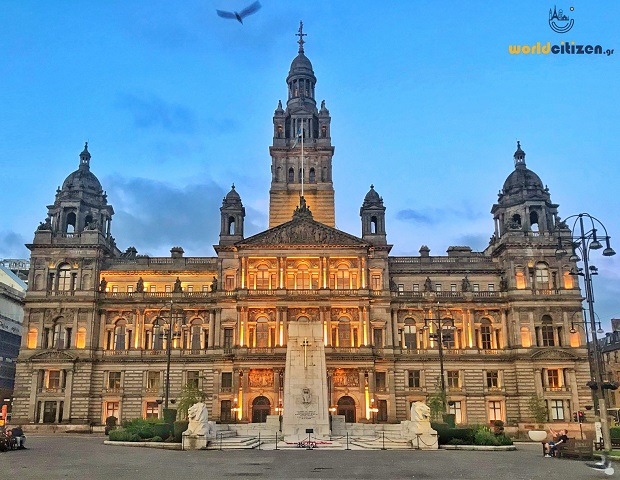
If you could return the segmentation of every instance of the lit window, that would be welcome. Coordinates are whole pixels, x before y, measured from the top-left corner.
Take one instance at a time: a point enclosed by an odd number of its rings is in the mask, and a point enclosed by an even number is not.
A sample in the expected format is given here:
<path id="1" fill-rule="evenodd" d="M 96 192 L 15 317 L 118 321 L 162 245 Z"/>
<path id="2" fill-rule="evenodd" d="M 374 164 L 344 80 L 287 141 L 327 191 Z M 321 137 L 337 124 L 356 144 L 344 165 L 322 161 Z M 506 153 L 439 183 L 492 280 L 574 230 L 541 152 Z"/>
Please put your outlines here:
<path id="1" fill-rule="evenodd" d="M 159 407 L 158 403 L 156 401 L 152 402 L 146 402 L 145 407 L 145 418 L 148 419 L 152 418 L 154 419 L 159 417 Z"/>
<path id="2" fill-rule="evenodd" d="M 84 327 L 79 327 L 77 332 L 76 339 L 76 348 L 80 349 L 84 349 L 86 344 L 86 328 Z"/>
<path id="3" fill-rule="evenodd" d="M 528 348 L 531 347 L 531 340 L 530 331 L 528 327 L 521 327 L 520 332 L 521 339 L 521 343 L 522 347 Z"/>
<path id="4" fill-rule="evenodd" d="M 171 285 L 165 285 L 165 291 L 166 293 L 170 293 L 171 291 Z"/>
<path id="5" fill-rule="evenodd" d="M 526 280 L 525 275 L 522 268 L 518 269 L 515 275 L 516 287 L 518 289 L 525 289 L 526 287 Z"/>
<path id="6" fill-rule="evenodd" d="M 31 328 L 28 333 L 27 338 L 27 348 L 32 349 L 38 348 L 37 347 L 37 342 L 38 332 L 36 328 Z"/>
<path id="7" fill-rule="evenodd" d="M 119 417 L 119 402 L 106 402 L 105 405 L 105 414 L 106 418 L 109 417 L 115 417 L 118 421 Z"/>
<path id="8" fill-rule="evenodd" d="M 189 292 L 193 292 L 193 285 L 187 285 L 186 287 L 186 291 Z"/>
<path id="9" fill-rule="evenodd" d="M 156 292 L 157 290 L 157 289 L 156 285 L 152 285 L 149 287 L 149 291 L 152 292 Z"/>
<path id="10" fill-rule="evenodd" d="M 489 401 L 488 404 L 488 411 L 489 421 L 503 420 L 502 419 L 502 414 L 501 401 Z"/>
<path id="11" fill-rule="evenodd" d="M 564 288 L 566 289 L 570 289 L 574 288 L 574 284 L 573 277 L 568 271 L 564 272 L 563 276 Z"/>
<path id="12" fill-rule="evenodd" d="M 132 285 L 128 285 L 127 288 L 127 292 L 129 293 L 133 293 L 134 291 L 134 286 Z"/>

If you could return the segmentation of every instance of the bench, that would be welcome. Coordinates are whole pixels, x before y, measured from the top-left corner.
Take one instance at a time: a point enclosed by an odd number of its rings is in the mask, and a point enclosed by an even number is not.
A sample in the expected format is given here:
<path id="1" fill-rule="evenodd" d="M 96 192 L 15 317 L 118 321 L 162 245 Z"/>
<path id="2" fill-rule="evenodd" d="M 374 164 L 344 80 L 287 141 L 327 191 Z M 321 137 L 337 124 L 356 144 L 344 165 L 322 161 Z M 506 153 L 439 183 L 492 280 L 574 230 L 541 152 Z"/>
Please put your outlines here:
<path id="1" fill-rule="evenodd" d="M 620 438 L 611 438 L 611 443 L 612 449 L 615 448 L 620 448 Z M 594 449 L 597 450 L 604 450 L 604 446 L 602 438 L 599 442 L 594 442 Z"/>
<path id="2" fill-rule="evenodd" d="M 556 456 L 560 458 L 585 458 L 589 459 L 593 457 L 593 442 L 590 440 L 585 440 L 570 438 L 566 443 L 558 445 L 556 451 Z"/>

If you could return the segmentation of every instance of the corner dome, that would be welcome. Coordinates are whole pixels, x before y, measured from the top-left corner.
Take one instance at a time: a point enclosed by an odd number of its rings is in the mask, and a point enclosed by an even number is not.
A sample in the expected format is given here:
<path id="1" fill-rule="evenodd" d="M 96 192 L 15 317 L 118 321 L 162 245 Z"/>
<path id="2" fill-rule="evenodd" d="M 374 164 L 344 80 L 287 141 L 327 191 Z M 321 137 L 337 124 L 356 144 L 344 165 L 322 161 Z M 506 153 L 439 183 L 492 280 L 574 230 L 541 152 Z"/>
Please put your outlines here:
<path id="1" fill-rule="evenodd" d="M 241 203 L 241 198 L 237 191 L 235 189 L 235 185 L 233 184 L 230 191 L 228 193 L 225 197 L 224 199 L 224 203 L 227 204 L 236 204 Z"/>
<path id="2" fill-rule="evenodd" d="M 364 199 L 363 206 L 364 207 L 372 206 L 374 205 L 378 205 L 382 206 L 383 202 L 382 198 L 379 195 L 374 189 L 374 185 L 371 184 L 369 192 L 366 195 Z"/>

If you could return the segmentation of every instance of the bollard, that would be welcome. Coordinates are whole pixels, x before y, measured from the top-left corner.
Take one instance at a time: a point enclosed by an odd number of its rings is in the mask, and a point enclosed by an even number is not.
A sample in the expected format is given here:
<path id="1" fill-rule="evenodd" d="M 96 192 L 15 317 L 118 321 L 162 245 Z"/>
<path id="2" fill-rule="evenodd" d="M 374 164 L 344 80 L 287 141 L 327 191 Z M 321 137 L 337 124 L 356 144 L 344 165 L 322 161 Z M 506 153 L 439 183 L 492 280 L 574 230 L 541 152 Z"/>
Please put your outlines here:
<path id="1" fill-rule="evenodd" d="M 349 435 L 347 431 L 346 436 L 346 450 L 350 450 L 349 445 Z"/>
<path id="2" fill-rule="evenodd" d="M 382 432 L 383 436 L 382 434 L 382 450 L 386 450 L 385 445 L 385 432 Z"/>
<path id="3" fill-rule="evenodd" d="M 258 433 L 258 450 L 261 450 L 261 443 L 260 430 Z"/>
<path id="4" fill-rule="evenodd" d="M 222 451 L 223 447 L 222 449 L 223 437 L 223 432 L 221 432 L 220 435 L 220 451 Z"/>
<path id="5" fill-rule="evenodd" d="M 276 431 L 275 440 L 275 450 L 278 450 L 278 434 Z"/>

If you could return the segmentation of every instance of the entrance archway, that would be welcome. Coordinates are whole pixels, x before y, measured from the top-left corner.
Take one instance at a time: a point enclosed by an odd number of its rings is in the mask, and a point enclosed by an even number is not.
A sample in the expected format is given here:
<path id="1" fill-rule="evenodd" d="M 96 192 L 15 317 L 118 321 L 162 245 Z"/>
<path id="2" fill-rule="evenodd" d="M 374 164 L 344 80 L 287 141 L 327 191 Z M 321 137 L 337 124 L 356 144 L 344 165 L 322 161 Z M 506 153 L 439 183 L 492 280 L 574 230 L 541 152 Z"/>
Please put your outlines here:
<path id="1" fill-rule="evenodd" d="M 337 405 L 338 409 L 337 411 L 338 415 L 345 415 L 345 422 L 350 423 L 356 423 L 356 414 L 355 401 L 352 397 L 348 396 L 343 396 L 338 400 Z"/>
<path id="2" fill-rule="evenodd" d="M 254 399 L 252 406 L 252 423 L 265 423 L 267 417 L 270 413 L 270 403 L 269 399 L 264 396 L 259 396 Z"/>

